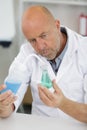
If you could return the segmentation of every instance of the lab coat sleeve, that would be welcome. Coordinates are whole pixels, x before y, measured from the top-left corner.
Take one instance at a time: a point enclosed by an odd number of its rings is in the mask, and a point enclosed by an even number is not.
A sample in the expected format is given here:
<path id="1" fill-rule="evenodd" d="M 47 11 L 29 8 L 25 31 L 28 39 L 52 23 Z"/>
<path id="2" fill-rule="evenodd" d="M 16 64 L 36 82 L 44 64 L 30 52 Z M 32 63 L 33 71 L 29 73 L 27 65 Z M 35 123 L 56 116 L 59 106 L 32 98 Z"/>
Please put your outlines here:
<path id="1" fill-rule="evenodd" d="M 17 56 L 12 63 L 9 69 L 9 73 L 12 73 L 14 71 L 14 67 L 15 69 L 18 65 L 18 63 L 24 63 L 24 62 L 26 58 L 29 54 L 30 53 L 28 48 L 26 46 L 26 44 L 22 46 L 20 50 L 20 51 Z M 29 85 L 29 82 L 31 81 L 26 82 L 28 83 L 22 83 L 22 84 L 16 94 L 17 98 L 18 99 L 14 102 L 15 108 L 15 112 L 16 112 L 23 99 Z M 28 74 L 29 81 L 30 79 L 31 69 L 30 71 L 28 67 L 27 70 L 27 71 L 29 75 Z"/>
<path id="2" fill-rule="evenodd" d="M 84 91 L 85 93 L 84 97 L 84 101 L 87 105 L 87 73 L 84 77 Z"/>
<path id="3" fill-rule="evenodd" d="M 86 103 L 87 105 L 87 37 L 81 37 L 79 43 L 80 47 L 79 45 L 79 60 L 80 58 L 79 62 L 80 60 L 79 64 L 81 67 L 83 74 L 83 84 L 84 98 L 84 103 Z M 84 61 L 84 59 L 85 59 L 85 60 Z"/>

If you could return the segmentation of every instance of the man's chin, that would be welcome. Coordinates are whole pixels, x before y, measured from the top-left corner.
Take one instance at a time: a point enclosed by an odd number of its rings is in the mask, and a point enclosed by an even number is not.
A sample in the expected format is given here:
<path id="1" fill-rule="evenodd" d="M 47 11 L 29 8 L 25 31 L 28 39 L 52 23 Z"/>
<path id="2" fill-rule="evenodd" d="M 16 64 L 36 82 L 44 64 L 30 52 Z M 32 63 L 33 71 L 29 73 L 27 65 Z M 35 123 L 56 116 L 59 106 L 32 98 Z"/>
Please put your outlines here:
<path id="1" fill-rule="evenodd" d="M 54 58 L 46 56 L 43 56 L 48 60 L 53 60 Z"/>
<path id="2" fill-rule="evenodd" d="M 48 60 L 52 60 L 56 58 L 51 56 L 52 55 L 43 54 L 41 55 L 47 59 Z"/>

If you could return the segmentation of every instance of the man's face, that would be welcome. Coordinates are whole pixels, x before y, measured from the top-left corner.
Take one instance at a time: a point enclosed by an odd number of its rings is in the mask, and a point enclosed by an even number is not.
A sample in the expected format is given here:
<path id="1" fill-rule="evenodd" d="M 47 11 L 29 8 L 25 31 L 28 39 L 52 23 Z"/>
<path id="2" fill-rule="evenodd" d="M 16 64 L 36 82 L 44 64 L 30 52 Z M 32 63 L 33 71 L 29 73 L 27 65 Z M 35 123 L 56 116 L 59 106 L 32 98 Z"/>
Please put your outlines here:
<path id="1" fill-rule="evenodd" d="M 57 28 L 56 23 L 55 21 L 55 23 L 51 25 L 51 24 L 49 25 L 46 21 L 40 20 L 40 22 L 37 21 L 29 23 L 29 27 L 27 26 L 25 33 L 25 35 L 28 40 L 36 52 L 42 56 L 48 58 L 46 59 L 51 60 L 55 58 L 57 54 L 60 50 L 60 37 L 59 28 Z"/>

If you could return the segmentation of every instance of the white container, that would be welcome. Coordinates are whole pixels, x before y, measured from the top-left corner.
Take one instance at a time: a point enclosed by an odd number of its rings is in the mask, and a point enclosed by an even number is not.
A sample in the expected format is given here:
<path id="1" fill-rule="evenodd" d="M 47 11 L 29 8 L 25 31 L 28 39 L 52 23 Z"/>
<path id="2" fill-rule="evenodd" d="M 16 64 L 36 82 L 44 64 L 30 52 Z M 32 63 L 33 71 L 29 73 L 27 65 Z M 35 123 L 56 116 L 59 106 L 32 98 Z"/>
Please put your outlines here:
<path id="1" fill-rule="evenodd" d="M 11 90 L 15 95 L 22 83 L 27 83 L 29 79 L 29 72 L 28 74 L 27 69 L 25 65 L 21 63 L 17 63 L 17 67 L 16 64 L 12 70 L 11 69 L 6 79 L 5 80 L 6 88 L 5 89 L 1 91 L 1 93 L 7 91 L 7 90 Z"/>

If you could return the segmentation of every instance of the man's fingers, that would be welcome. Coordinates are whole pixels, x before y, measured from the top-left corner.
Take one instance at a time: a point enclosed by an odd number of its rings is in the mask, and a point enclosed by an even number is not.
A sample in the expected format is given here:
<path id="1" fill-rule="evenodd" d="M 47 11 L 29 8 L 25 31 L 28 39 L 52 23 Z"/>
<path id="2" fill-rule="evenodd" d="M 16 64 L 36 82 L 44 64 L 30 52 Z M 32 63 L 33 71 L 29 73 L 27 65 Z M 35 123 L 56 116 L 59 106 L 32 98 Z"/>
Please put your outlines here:
<path id="1" fill-rule="evenodd" d="M 10 95 L 7 99 L 2 101 L 2 104 L 5 105 L 9 105 L 13 103 L 16 99 L 16 95 L 15 97 L 13 93 L 12 95 Z"/>
<path id="2" fill-rule="evenodd" d="M 53 96 L 52 97 L 52 93 L 48 90 L 46 89 L 48 88 L 39 87 L 39 94 L 40 98 L 46 105 L 51 106 L 52 106 L 52 100 L 51 100 Z"/>
<path id="3" fill-rule="evenodd" d="M 0 87 L 0 91 L 1 91 L 7 87 L 5 85 L 1 85 Z"/>
<path id="4" fill-rule="evenodd" d="M 0 95 L 0 101 L 1 101 L 9 97 L 12 93 L 9 89 L 8 91 L 1 94 Z"/>
<path id="5" fill-rule="evenodd" d="M 55 80 L 53 80 L 52 82 L 53 84 L 53 88 L 56 90 L 54 91 L 58 91 L 58 87 Z"/>

